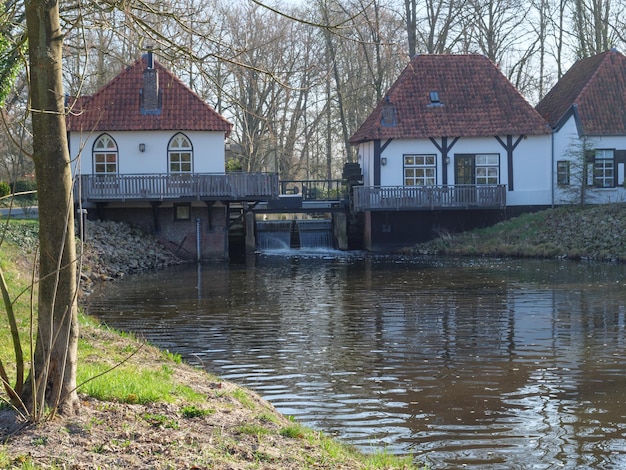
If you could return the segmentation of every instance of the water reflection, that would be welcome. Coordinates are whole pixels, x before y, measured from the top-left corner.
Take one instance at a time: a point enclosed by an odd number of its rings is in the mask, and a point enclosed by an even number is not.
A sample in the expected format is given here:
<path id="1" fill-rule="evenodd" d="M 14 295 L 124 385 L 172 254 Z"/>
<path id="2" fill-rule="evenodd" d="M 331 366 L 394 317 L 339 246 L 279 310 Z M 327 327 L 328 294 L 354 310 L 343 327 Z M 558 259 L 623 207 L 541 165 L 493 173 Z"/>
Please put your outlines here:
<path id="1" fill-rule="evenodd" d="M 176 351 L 210 371 L 254 389 L 284 413 L 366 449 L 386 445 L 394 452 L 412 452 L 435 468 L 454 468 L 464 465 L 477 468 L 617 468 L 626 464 L 626 359 L 624 355 L 625 292 L 624 267 L 538 261 L 412 259 L 335 253 L 294 255 L 290 252 L 276 256 L 261 255 L 250 265 L 207 265 L 132 277 L 106 286 L 92 297 L 90 311 L 117 328 L 139 332 L 155 344 Z"/>

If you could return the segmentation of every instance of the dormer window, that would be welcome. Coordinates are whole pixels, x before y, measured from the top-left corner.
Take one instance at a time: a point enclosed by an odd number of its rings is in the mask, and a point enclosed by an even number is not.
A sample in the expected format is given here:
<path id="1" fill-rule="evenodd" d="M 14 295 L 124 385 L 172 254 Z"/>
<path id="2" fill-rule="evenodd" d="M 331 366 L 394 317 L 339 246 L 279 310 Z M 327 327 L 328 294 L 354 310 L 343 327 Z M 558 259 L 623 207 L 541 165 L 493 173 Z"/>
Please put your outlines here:
<path id="1" fill-rule="evenodd" d="M 389 96 L 387 96 L 383 105 L 381 121 L 381 125 L 385 127 L 394 127 L 397 125 L 396 114 L 396 110 L 395 105 L 390 102 Z"/>

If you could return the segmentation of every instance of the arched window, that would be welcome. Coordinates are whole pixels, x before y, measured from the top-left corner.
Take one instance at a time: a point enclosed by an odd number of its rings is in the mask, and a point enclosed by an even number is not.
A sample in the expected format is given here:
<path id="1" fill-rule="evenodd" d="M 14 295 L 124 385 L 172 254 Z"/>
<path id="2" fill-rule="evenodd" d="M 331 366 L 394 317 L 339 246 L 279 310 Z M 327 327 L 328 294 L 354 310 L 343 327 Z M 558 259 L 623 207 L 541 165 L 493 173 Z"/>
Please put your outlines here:
<path id="1" fill-rule="evenodd" d="M 191 173 L 193 170 L 193 149 L 190 141 L 183 133 L 177 133 L 170 141 L 168 147 L 168 167 L 170 173 Z"/>
<path id="2" fill-rule="evenodd" d="M 93 148 L 93 157 L 94 173 L 101 175 L 113 175 L 118 173 L 118 148 L 114 139 L 109 134 L 102 134 L 95 142 Z"/>

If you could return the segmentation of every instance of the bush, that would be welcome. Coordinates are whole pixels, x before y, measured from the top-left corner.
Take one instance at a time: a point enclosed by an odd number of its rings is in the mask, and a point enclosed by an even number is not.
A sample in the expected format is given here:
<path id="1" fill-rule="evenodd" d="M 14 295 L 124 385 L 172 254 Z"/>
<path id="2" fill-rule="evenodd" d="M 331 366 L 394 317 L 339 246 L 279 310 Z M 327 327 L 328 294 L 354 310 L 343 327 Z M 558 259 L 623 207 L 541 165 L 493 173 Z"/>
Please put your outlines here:
<path id="1" fill-rule="evenodd" d="M 19 180 L 11 183 L 11 188 L 12 192 L 16 193 L 32 191 L 36 191 L 37 189 L 36 182 L 29 180 Z M 34 203 L 37 199 L 37 192 L 27 195 L 19 196 L 21 202 L 25 202 Z"/>
<path id="2" fill-rule="evenodd" d="M 0 197 L 3 197 L 9 195 L 11 192 L 11 187 L 8 183 L 0 181 Z"/>

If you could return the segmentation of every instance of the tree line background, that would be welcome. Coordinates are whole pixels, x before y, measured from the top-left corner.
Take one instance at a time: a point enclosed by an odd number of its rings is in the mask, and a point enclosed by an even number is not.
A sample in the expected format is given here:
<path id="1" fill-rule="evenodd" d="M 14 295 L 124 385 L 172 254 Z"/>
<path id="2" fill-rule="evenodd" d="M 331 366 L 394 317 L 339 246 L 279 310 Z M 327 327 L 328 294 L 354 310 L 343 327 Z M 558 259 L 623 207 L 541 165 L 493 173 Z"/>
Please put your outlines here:
<path id="1" fill-rule="evenodd" d="M 575 60 L 625 45 L 626 0 L 391 0 L 323 0 L 271 2 L 254 0 L 129 0 L 124 2 L 108 1 L 68 2 L 60 5 L 62 27 L 65 33 L 63 75 L 68 96 L 91 95 L 152 46 L 158 61 L 182 79 L 196 93 L 235 125 L 227 146 L 227 167 L 238 171 L 278 171 L 281 179 L 327 179 L 340 177 L 343 163 L 355 160 L 355 149 L 347 142 L 414 54 L 480 53 L 490 58 L 533 105 L 544 96 Z M 3 111 L 5 132 L 0 136 L 0 180 L 11 181 L 28 178 L 33 172 L 29 154 L 28 93 L 26 73 L 19 74 Z M 20 37 L 19 6 L 6 13 L 14 22 L 5 27 L 4 35 L 17 41 Z"/>

